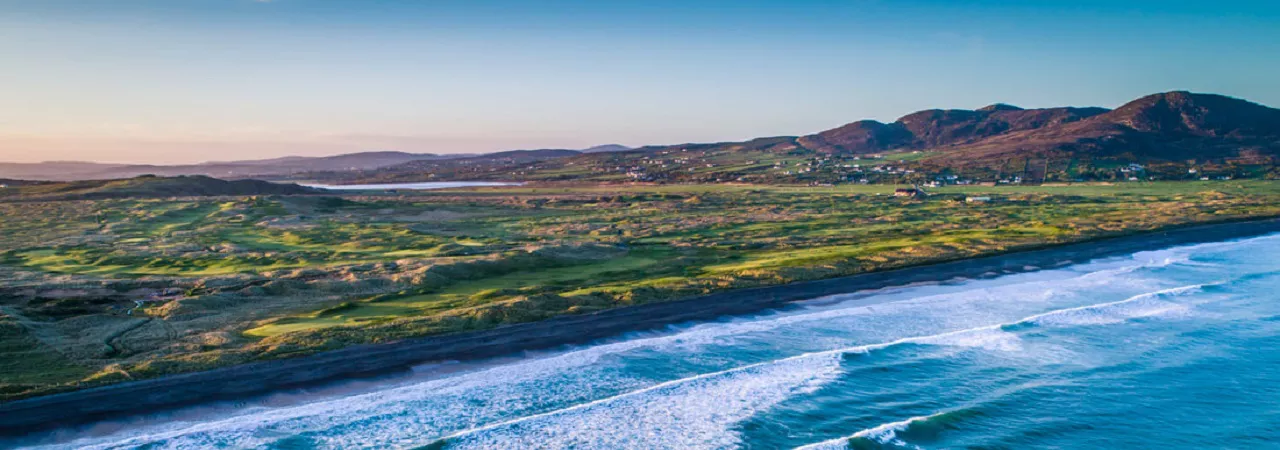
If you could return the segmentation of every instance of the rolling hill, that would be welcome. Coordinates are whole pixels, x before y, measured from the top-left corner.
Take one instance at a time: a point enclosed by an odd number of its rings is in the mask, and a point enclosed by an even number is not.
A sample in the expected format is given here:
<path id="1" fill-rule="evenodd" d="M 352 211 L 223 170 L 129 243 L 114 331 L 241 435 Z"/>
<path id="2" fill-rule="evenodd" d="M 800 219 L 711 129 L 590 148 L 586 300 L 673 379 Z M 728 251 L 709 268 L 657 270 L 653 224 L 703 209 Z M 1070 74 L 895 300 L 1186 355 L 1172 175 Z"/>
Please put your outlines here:
<path id="1" fill-rule="evenodd" d="M 829 154 L 866 154 L 911 150 L 938 152 L 933 161 L 952 164 L 975 163 L 1010 157 L 1041 157 L 1045 156 L 1117 158 L 1137 162 L 1195 159 L 1213 159 L 1275 155 L 1280 146 L 1280 110 L 1222 95 L 1169 92 L 1140 98 L 1113 110 L 1098 107 L 1025 109 L 1001 103 L 975 110 L 925 110 L 906 115 L 891 123 L 863 120 L 818 133 L 796 138 L 789 143 L 801 148 Z M 730 145 L 756 146 L 749 142 Z"/>
<path id="2" fill-rule="evenodd" d="M 582 153 L 603 153 L 625 151 L 632 149 L 629 147 L 617 144 L 607 144 L 605 145 L 594 146 L 581 150 Z"/>
<path id="3" fill-rule="evenodd" d="M 1267 163 L 1280 152 L 1280 110 L 1238 99 L 1218 95 L 1172 92 L 1143 97 L 1115 109 L 1087 117 L 1044 126 L 1009 131 L 969 142 L 954 144 L 936 160 L 941 163 L 981 162 L 1010 156 L 1037 157 L 1101 158 L 1140 163 L 1231 159 Z"/>
<path id="4" fill-rule="evenodd" d="M 0 177 L 40 180 L 63 181 L 130 178 L 144 175 L 171 176 L 196 175 L 225 178 L 272 177 L 304 172 L 346 170 L 364 170 L 424 159 L 443 158 L 439 155 L 396 152 L 365 152 L 323 157 L 288 157 L 258 160 L 212 162 L 184 165 L 143 165 L 105 164 L 85 162 L 0 163 Z"/>
<path id="5" fill-rule="evenodd" d="M 118 198 L 153 198 L 219 196 L 291 195 L 318 194 L 327 191 L 293 184 L 283 184 L 251 179 L 228 181 L 204 176 L 197 175 L 170 177 L 142 176 L 128 179 L 106 180 L 87 180 L 68 182 L 45 182 L 22 185 L 12 185 L 0 191 L 0 200 L 80 200 Z"/>
<path id="6" fill-rule="evenodd" d="M 602 153 L 556 154 L 522 160 L 468 161 L 465 167 L 433 161 L 420 161 L 358 173 L 355 178 L 404 181 L 428 179 L 443 180 L 469 179 L 696 182 L 738 181 L 757 182 L 920 182 L 968 179 L 972 181 L 1020 180 L 1061 181 L 1084 179 L 1189 179 L 1212 175 L 1220 177 L 1277 177 L 1276 160 L 1280 153 L 1280 110 L 1227 96 L 1178 91 L 1144 96 L 1113 110 L 1097 107 L 1065 107 L 1026 109 L 1001 103 L 974 110 L 926 110 L 908 114 L 888 124 L 866 119 L 810 135 L 756 138 L 748 141 L 654 146 Z"/>
<path id="7" fill-rule="evenodd" d="M 612 144 L 579 150 L 561 149 L 513 150 L 482 154 L 447 154 L 411 153 L 391 151 L 363 152 L 320 157 L 292 156 L 259 160 L 219 161 L 182 165 L 115 164 L 73 161 L 60 161 L 37 163 L 0 163 L 0 178 L 52 181 L 103 180 L 129 178 L 145 175 L 167 176 L 200 175 L 229 179 L 257 178 L 280 179 L 298 178 L 297 174 L 356 172 L 415 162 L 457 160 L 466 164 L 499 164 L 512 161 L 573 156 L 583 153 L 603 153 L 629 150 L 629 147 Z"/>
<path id="8" fill-rule="evenodd" d="M 113 179 L 149 174 L 164 176 L 203 175 L 225 178 L 310 179 L 336 183 L 453 180 L 721 182 L 921 182 L 964 179 L 979 181 L 1012 180 L 1064 181 L 1082 179 L 1187 179 L 1210 175 L 1222 177 L 1280 177 L 1275 165 L 1280 152 L 1280 110 L 1228 96 L 1177 91 L 1140 97 L 1113 110 L 1099 107 L 1062 107 L 1030 109 L 999 103 L 973 110 L 934 109 L 915 112 L 888 123 L 865 119 L 809 135 L 765 137 L 740 142 L 698 143 L 631 148 L 613 144 L 578 150 L 557 149 L 517 150 L 475 155 L 442 155 L 395 152 L 370 152 L 324 157 L 290 157 L 251 161 L 214 162 L 181 166 L 120 165 L 68 162 L 33 164 L 0 164 L 0 178 L 42 180 Z M 1134 164 L 1142 174 L 1124 170 Z"/>

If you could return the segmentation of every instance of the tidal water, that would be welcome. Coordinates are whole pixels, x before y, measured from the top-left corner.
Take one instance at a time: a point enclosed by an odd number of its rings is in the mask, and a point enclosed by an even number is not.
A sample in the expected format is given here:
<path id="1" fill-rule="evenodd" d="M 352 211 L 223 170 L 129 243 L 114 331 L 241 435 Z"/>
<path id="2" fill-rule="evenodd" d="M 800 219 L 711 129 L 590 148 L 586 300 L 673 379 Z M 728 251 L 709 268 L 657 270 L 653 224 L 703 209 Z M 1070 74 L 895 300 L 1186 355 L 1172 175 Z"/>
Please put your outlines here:
<path id="1" fill-rule="evenodd" d="M 373 184 L 334 185 L 320 184 L 303 184 L 303 186 L 342 191 L 381 190 L 429 190 L 453 188 L 468 187 L 518 186 L 524 184 L 517 182 L 494 182 L 472 181 L 459 181 L 455 182 L 427 182 L 405 183 Z"/>
<path id="2" fill-rule="evenodd" d="M 1025 274 L 855 293 L 819 299 L 792 310 L 714 323 L 693 324 L 586 346 L 483 363 L 424 366 L 415 376 L 358 385 L 345 390 L 305 392 L 45 434 L 9 444 L 58 448 L 166 448 L 693 449 L 708 448 L 785 449 L 1280 448 L 1280 235 L 1254 239 L 1180 247 Z"/>

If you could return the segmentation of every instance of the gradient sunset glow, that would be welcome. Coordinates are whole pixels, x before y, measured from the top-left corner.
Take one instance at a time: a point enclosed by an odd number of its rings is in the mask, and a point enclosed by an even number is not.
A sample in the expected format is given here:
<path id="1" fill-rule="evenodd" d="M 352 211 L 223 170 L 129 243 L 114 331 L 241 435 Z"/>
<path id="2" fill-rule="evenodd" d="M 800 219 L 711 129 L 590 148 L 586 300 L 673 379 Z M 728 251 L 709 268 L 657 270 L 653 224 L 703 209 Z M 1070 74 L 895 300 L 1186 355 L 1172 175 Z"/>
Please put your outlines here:
<path id="1" fill-rule="evenodd" d="M 1273 2 L 1082 1 L 1068 2 L 816 1 L 588 1 L 120 0 L 0 1 L 0 99 L 0 161 L 92 160 L 106 162 L 176 163 L 381 150 L 445 153 L 494 151 L 519 148 L 579 148 L 608 143 L 635 145 L 714 141 L 810 133 L 862 118 L 886 120 L 926 107 L 974 108 L 999 101 L 1027 107 L 1070 105 L 1111 107 L 1144 94 L 1178 89 L 1220 93 L 1280 105 L 1280 59 L 1258 55 L 1280 55 L 1280 6 Z"/>

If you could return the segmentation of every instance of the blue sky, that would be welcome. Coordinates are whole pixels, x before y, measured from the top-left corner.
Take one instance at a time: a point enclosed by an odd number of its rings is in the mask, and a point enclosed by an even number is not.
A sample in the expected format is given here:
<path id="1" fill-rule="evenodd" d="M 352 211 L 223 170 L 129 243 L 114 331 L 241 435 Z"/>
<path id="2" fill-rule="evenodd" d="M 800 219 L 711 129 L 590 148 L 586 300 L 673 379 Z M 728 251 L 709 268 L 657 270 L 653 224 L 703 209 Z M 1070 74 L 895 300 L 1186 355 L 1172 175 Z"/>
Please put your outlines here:
<path id="1" fill-rule="evenodd" d="M 613 142 L 632 145 L 714 141 L 809 133 L 867 117 L 888 121 L 924 108 L 977 108 L 997 101 L 1031 107 L 1068 105 L 1113 107 L 1144 94 L 1179 89 L 1226 94 L 1280 107 L 1280 2 L 1184 1 L 727 1 L 635 1 L 127 0 L 0 0 L 0 100 L 0 161 L 79 160 L 168 163 L 377 150 L 448 153 L 548 147 L 580 147 Z"/>

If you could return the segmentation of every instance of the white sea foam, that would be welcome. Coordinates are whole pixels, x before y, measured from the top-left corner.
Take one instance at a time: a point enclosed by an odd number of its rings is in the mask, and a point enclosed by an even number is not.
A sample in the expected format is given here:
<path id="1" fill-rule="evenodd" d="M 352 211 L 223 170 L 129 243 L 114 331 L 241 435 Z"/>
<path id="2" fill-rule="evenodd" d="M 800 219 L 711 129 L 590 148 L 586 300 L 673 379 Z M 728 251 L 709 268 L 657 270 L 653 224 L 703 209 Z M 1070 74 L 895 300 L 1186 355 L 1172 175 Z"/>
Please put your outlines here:
<path id="1" fill-rule="evenodd" d="M 1162 290 L 1138 295 L 1119 301 L 1058 310 L 1040 314 L 1026 318 L 1014 324 L 1032 324 L 1046 326 L 1091 325 L 1117 323 L 1133 318 L 1155 316 L 1167 313 L 1188 311 L 1186 306 L 1161 300 L 1161 297 L 1181 295 L 1200 291 L 1205 285 L 1198 284 Z"/>
<path id="2" fill-rule="evenodd" d="M 1200 289 L 1202 285 L 1192 285 L 1142 294 L 1119 301 L 1057 310 L 1031 316 L 1013 322 L 983 326 L 932 335 L 905 338 L 883 343 L 856 346 L 804 354 L 666 382 L 650 387 L 559 410 L 511 420 L 460 432 L 448 438 L 470 444 L 476 435 L 485 436 L 477 441 L 488 445 L 507 442 L 494 437 L 534 441 L 548 438 L 542 428 L 561 430 L 559 423 L 548 419 L 564 415 L 574 415 L 583 410 L 594 410 L 603 406 L 632 401 L 635 397 L 645 397 L 655 392 L 662 392 L 679 387 L 683 391 L 692 386 L 702 386 L 706 380 L 727 379 L 746 382 L 746 385 L 730 386 L 730 391 L 737 389 L 746 396 L 745 387 L 755 385 L 749 374 L 762 373 L 777 374 L 773 369 L 780 367 L 790 377 L 802 377 L 806 379 L 824 379 L 830 375 L 827 371 L 839 367 L 826 364 L 812 365 L 812 361 L 839 361 L 838 356 L 851 353 L 867 353 L 905 344 L 948 345 L 971 345 L 986 348 L 982 343 L 997 342 L 996 349 L 1010 348 L 1002 328 L 1024 324 L 1039 324 L 1045 319 L 1100 308 L 1109 308 L 1158 296 L 1186 294 Z M 594 438 L 612 442 L 621 439 L 642 439 L 644 436 L 632 436 L 615 427 L 624 422 L 607 422 L 604 426 L 609 435 L 599 435 Z M 696 448 L 702 441 L 679 442 L 674 448 Z M 682 436 L 705 437 L 701 434 L 682 433 L 665 437 L 667 443 Z M 619 410 L 632 415 L 633 405 L 624 405 L 610 410 Z M 822 369 L 815 373 L 795 373 L 815 366 Z M 574 433 L 575 445 L 589 441 Z M 652 433 L 652 428 L 641 428 L 636 431 L 642 434 Z M 725 398 L 744 402 L 743 396 Z M 645 410 L 653 409 L 655 405 L 640 405 Z M 737 417 L 727 413 L 722 417 Z M 527 430 L 535 433 L 522 434 Z M 678 419 L 669 423 L 680 423 Z"/>
<path id="3" fill-rule="evenodd" d="M 840 450 L 849 448 L 849 442 L 853 439 L 868 439 L 880 443 L 907 448 L 920 449 L 921 447 L 909 444 L 898 437 L 897 433 L 905 430 L 914 423 L 931 420 L 946 413 L 939 413 L 934 415 L 913 417 L 900 421 L 887 423 L 859 431 L 851 435 L 798 447 L 794 450 Z"/>
<path id="4" fill-rule="evenodd" d="M 985 327 L 976 329 L 967 330 L 963 333 L 929 337 L 918 339 L 915 343 L 932 345 L 977 348 L 991 351 L 1012 352 L 1022 351 L 1023 347 L 1021 339 L 1015 334 L 993 327 L 989 328 Z"/>
<path id="5" fill-rule="evenodd" d="M 788 398 L 812 391 L 839 374 L 840 355 L 828 354 L 815 357 L 791 359 L 698 376 L 667 383 L 557 411 L 495 424 L 462 433 L 449 439 L 449 448 L 568 448 L 591 449 L 637 448 L 728 448 L 739 444 L 737 436 L 729 430 L 731 426 Z"/>
<path id="6" fill-rule="evenodd" d="M 799 387 L 819 385 L 829 367 L 820 362 L 838 360 L 838 354 L 869 351 L 903 343 L 976 347 L 992 350 L 1017 351 L 1021 346 L 1016 335 L 1002 331 L 999 325 L 967 328 L 959 331 L 810 353 L 657 384 L 608 371 L 601 359 L 641 349 L 651 350 L 728 343 L 734 335 L 772 332 L 790 326 L 817 326 L 848 318 L 874 318 L 904 308 L 927 306 L 952 312 L 941 316 L 942 324 L 952 316 L 982 319 L 982 305 L 990 306 L 1010 296 L 1035 296 L 1042 300 L 1109 283 L 1146 266 L 1173 264 L 1178 258 L 1166 258 L 1102 269 L 1054 282 L 1051 288 L 1036 287 L 1040 278 L 1032 277 L 1025 283 L 982 288 L 954 286 L 933 295 L 912 298 L 899 304 L 815 309 L 736 322 L 701 325 L 669 335 L 636 338 L 454 375 L 450 377 L 368 393 L 279 408 L 254 408 L 237 412 L 233 417 L 197 422 L 175 422 L 146 426 L 108 436 L 78 440 L 52 448 L 116 448 L 154 443 L 159 448 L 185 448 L 214 446 L 249 447 L 268 445 L 284 436 L 303 436 L 324 447 L 380 447 L 418 444 L 447 434 L 474 440 L 480 435 L 501 436 L 494 424 L 513 427 L 538 417 L 562 419 L 564 414 L 602 414 L 594 409 L 555 408 L 565 405 L 640 400 L 679 405 L 678 398 L 703 398 L 688 386 L 731 392 L 735 387 L 757 386 L 750 394 L 762 400 L 733 410 L 734 414 L 685 408 L 680 415 L 646 417 L 647 423 L 667 427 L 680 421 L 681 436 L 704 436 L 709 428 L 724 431 L 725 424 L 777 402 L 781 392 L 792 396 Z M 801 373 L 783 376 L 776 367 L 798 368 Z"/>

